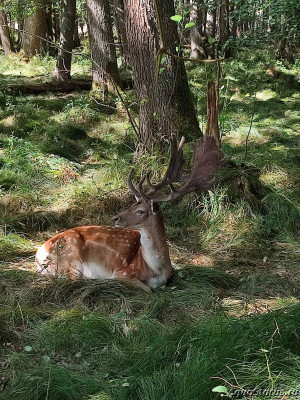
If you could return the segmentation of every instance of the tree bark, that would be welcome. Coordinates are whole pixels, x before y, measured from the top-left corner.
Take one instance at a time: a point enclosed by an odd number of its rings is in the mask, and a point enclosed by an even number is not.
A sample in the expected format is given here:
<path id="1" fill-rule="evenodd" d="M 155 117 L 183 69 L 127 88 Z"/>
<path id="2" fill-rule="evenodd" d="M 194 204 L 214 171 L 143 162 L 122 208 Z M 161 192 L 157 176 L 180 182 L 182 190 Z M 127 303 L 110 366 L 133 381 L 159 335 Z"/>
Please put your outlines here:
<path id="1" fill-rule="evenodd" d="M 153 0 L 124 0 L 125 11 L 126 31 L 127 35 L 129 58 L 133 71 L 134 84 L 137 94 L 139 109 L 139 141 L 140 145 L 138 151 L 150 150 L 156 145 L 169 138 L 172 132 L 185 135 L 188 139 L 199 137 L 201 133 L 188 86 L 187 76 L 183 62 L 167 56 L 156 80 L 156 58 L 160 45 L 157 16 L 155 10 Z M 169 18 L 175 14 L 173 0 L 157 0 L 163 35 L 163 45 L 167 51 L 176 54 L 176 46 L 178 42 L 177 24 Z"/>
<path id="2" fill-rule="evenodd" d="M 10 31 L 8 25 L 6 13 L 4 7 L 4 1 L 0 0 L 0 36 L 2 45 L 5 55 L 7 55 L 12 52 L 14 51 L 14 50 L 10 34 Z"/>
<path id="3" fill-rule="evenodd" d="M 216 30 L 217 10 L 218 9 L 215 8 L 207 10 L 206 32 L 208 39 L 216 39 Z M 209 54 L 211 58 L 215 58 L 215 51 L 216 45 L 215 47 L 215 42 L 212 42 L 209 48 Z"/>
<path id="4" fill-rule="evenodd" d="M 46 44 L 47 27 L 45 7 L 38 2 L 38 0 L 35 0 L 35 5 L 36 9 L 34 14 L 24 17 L 24 31 L 22 37 L 21 45 L 21 49 L 24 53 L 25 56 L 30 58 L 39 53 L 44 53 L 44 51 Z"/>
<path id="5" fill-rule="evenodd" d="M 122 0 L 114 0 L 114 6 L 115 20 L 116 26 L 118 33 L 119 39 L 121 43 L 120 48 L 120 54 L 123 63 L 127 63 L 128 62 L 127 57 L 128 59 L 128 46 L 127 42 L 126 29 L 124 15 L 124 1 Z"/>
<path id="6" fill-rule="evenodd" d="M 218 102 L 219 104 L 218 97 L 219 97 L 218 92 L 218 86 L 215 82 L 209 81 L 207 84 L 207 118 L 206 131 L 206 135 L 210 135 L 214 136 L 218 144 L 220 144 L 220 137 L 218 117 L 219 112 L 218 111 Z"/>
<path id="7" fill-rule="evenodd" d="M 93 85 L 101 87 L 103 91 L 103 97 L 106 98 L 108 92 L 112 90 L 112 86 L 111 77 L 118 86 L 120 83 L 120 78 L 117 63 L 115 47 L 112 28 L 112 22 L 111 18 L 109 0 L 87 0 L 87 8 L 88 24 L 92 63 L 92 67 Z"/>
<path id="8" fill-rule="evenodd" d="M 54 37 L 54 39 L 56 43 L 59 41 L 60 33 L 59 18 L 59 14 L 55 8 L 54 7 L 53 14 L 53 27 L 54 33 L 53 31 Z"/>
<path id="9" fill-rule="evenodd" d="M 207 55 L 205 51 L 205 37 L 203 31 L 203 10 L 199 8 L 199 2 L 195 4 L 195 0 L 191 0 L 191 4 L 190 5 L 191 9 L 190 14 L 190 22 L 196 24 L 190 28 L 191 50 L 190 57 L 198 59 L 205 59 Z M 203 6 L 203 1 L 201 1 L 201 5 Z"/>
<path id="10" fill-rule="evenodd" d="M 225 50 L 223 48 L 224 44 L 225 44 L 229 37 L 229 0 L 220 0 L 219 11 L 219 48 L 221 51 L 224 50 L 225 57 L 229 58 L 230 54 L 230 50 L 228 46 Z"/>
<path id="11" fill-rule="evenodd" d="M 79 28 L 78 20 L 79 19 L 75 18 L 74 30 L 73 43 L 74 48 L 76 48 L 80 46 L 80 40 L 78 28 Z"/>
<path id="12" fill-rule="evenodd" d="M 55 70 L 54 75 L 58 80 L 65 81 L 71 79 L 71 66 L 72 60 L 73 40 L 75 20 L 76 8 L 76 0 L 62 0 L 62 4 L 60 22 L 60 47 L 58 51 L 57 61 Z"/>

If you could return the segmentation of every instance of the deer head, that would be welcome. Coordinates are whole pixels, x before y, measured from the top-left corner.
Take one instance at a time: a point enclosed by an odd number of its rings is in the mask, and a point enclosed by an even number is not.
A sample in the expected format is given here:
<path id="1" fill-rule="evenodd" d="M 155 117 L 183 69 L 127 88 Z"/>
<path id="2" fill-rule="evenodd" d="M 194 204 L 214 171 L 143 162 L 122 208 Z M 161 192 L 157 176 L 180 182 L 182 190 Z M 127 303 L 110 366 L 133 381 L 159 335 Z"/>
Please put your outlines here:
<path id="1" fill-rule="evenodd" d="M 201 191 L 209 189 L 215 182 L 215 174 L 223 161 L 221 152 L 213 136 L 205 136 L 193 144 L 194 156 L 191 170 L 188 175 L 184 174 L 183 167 L 184 162 L 182 149 L 185 141 L 183 136 L 178 146 L 176 137 L 173 133 L 171 137 L 171 152 L 169 164 L 166 172 L 162 179 L 159 183 L 153 184 L 150 180 L 150 173 L 148 173 L 141 178 L 136 188 L 132 181 L 133 169 L 129 172 L 127 180 L 128 185 L 135 197 L 137 202 L 124 212 L 118 215 L 113 218 L 116 227 L 127 227 L 133 229 L 140 229 L 151 222 L 155 219 L 162 219 L 159 203 L 166 201 L 171 201 L 179 198 L 193 191 Z M 169 194 L 159 194 L 158 192 L 169 187 Z M 175 187 L 173 184 L 182 182 L 181 187 Z M 148 187 L 148 192 L 144 191 L 144 182 Z"/>

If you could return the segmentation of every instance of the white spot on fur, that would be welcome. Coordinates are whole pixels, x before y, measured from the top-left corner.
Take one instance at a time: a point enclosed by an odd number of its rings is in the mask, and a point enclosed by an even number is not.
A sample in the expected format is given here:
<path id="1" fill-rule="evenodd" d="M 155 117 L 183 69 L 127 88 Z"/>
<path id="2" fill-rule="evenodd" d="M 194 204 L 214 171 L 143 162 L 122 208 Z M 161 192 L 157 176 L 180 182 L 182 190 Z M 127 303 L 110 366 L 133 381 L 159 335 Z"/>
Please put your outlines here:
<path id="1" fill-rule="evenodd" d="M 125 276 L 127 275 L 127 272 L 123 272 L 122 275 Z"/>
<path id="2" fill-rule="evenodd" d="M 77 239 L 74 238 L 73 241 L 74 244 L 77 244 Z"/>

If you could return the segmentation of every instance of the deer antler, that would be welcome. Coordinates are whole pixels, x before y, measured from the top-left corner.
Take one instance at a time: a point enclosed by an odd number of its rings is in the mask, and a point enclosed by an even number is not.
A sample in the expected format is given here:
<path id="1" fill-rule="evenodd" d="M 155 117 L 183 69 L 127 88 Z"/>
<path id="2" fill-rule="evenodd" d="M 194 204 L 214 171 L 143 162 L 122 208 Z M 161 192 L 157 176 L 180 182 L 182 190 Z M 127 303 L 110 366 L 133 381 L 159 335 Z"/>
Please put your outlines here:
<path id="1" fill-rule="evenodd" d="M 181 139 L 179 146 L 177 146 L 176 136 L 172 134 L 171 139 L 171 153 L 169 165 L 165 174 L 161 181 L 156 184 L 152 184 L 149 177 L 149 173 L 141 178 L 137 190 L 134 186 L 131 179 L 133 170 L 129 172 L 128 179 L 128 185 L 133 192 L 137 200 L 142 198 L 145 200 L 152 200 L 155 202 L 160 202 L 173 200 L 191 192 L 209 189 L 215 182 L 215 175 L 222 163 L 224 159 L 214 137 L 212 136 L 205 136 L 193 144 L 194 156 L 193 163 L 190 174 L 184 178 L 182 169 L 184 161 L 182 149 L 184 142 L 184 138 Z M 168 185 L 170 188 L 170 193 L 166 195 L 156 196 L 157 191 Z M 145 179 L 150 189 L 146 194 L 143 189 L 143 184 Z M 186 182 L 179 188 L 174 188 L 173 183 L 182 181 Z"/>
<path id="2" fill-rule="evenodd" d="M 156 184 L 152 184 L 150 180 L 150 172 L 148 172 L 146 176 L 142 176 L 136 188 L 132 181 L 133 168 L 128 174 L 127 179 L 128 186 L 131 190 L 137 200 L 144 198 L 144 200 L 147 200 L 161 188 L 165 186 L 170 182 L 178 182 L 182 181 L 182 167 L 184 163 L 182 149 L 185 139 L 186 138 L 182 137 L 178 147 L 177 142 L 175 134 L 172 134 L 170 141 L 170 158 L 169 165 L 166 172 L 164 176 L 160 182 Z M 145 180 L 150 189 L 150 191 L 146 194 L 143 189 L 143 184 Z"/>

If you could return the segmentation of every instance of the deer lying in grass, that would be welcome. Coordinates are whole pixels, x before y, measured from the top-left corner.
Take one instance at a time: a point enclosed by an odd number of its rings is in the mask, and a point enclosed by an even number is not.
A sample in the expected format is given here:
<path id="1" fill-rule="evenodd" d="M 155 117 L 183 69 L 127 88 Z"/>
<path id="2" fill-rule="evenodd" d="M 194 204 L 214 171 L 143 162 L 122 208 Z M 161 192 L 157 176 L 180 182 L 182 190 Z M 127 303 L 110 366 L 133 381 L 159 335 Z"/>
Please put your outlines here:
<path id="1" fill-rule="evenodd" d="M 152 184 L 148 174 L 141 179 L 137 187 L 132 184 L 132 170 L 128 176 L 128 185 L 137 200 L 129 209 L 113 218 L 115 226 L 87 226 L 70 229 L 58 234 L 47 241 L 39 249 L 36 254 L 37 271 L 49 275 L 66 275 L 74 279 L 81 276 L 91 279 L 123 278 L 133 282 L 146 291 L 165 285 L 172 273 L 172 269 L 167 242 L 163 217 L 159 206 L 160 202 L 175 200 L 191 192 L 208 189 L 213 183 L 215 174 L 222 162 L 222 154 L 212 136 L 207 136 L 194 143 L 194 159 L 190 174 L 185 177 L 183 173 L 183 154 L 182 149 L 184 142 L 183 137 L 178 147 L 175 135 L 171 136 L 171 153 L 169 165 L 160 183 Z M 157 195 L 158 190 L 170 186 L 169 194 Z M 173 187 L 175 182 L 183 182 L 182 186 L 178 188 Z M 146 181 L 149 191 L 145 192 L 143 186 Z"/>

